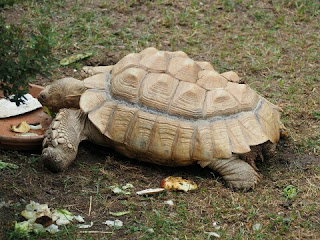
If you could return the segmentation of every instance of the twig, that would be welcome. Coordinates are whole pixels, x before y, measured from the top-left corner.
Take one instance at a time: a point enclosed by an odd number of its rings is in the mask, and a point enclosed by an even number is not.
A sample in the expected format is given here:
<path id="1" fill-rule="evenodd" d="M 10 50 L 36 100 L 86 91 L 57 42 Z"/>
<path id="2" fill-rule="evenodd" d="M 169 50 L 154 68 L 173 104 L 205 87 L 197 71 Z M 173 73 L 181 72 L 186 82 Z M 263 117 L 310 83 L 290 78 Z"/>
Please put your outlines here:
<path id="1" fill-rule="evenodd" d="M 92 207 L 92 196 L 90 196 L 89 209 L 88 216 L 90 216 Z"/>
<path id="2" fill-rule="evenodd" d="M 79 231 L 79 233 L 91 234 L 94 233 L 108 234 L 112 234 L 113 232 L 99 231 Z"/>

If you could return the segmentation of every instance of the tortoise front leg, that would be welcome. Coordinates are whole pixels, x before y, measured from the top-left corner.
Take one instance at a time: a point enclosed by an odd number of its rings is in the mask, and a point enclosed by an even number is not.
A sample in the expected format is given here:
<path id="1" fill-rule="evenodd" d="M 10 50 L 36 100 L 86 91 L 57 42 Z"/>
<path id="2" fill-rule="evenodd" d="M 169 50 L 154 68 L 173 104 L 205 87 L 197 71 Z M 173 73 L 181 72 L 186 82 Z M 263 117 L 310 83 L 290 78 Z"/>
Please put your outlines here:
<path id="1" fill-rule="evenodd" d="M 87 138 L 84 133 L 85 114 L 80 110 L 62 109 L 51 124 L 45 134 L 45 137 L 43 143 L 43 149 L 41 158 L 45 166 L 49 168 L 52 172 L 58 172 L 66 170 L 76 157 L 79 143 L 83 140 Z"/>
<path id="2" fill-rule="evenodd" d="M 238 156 L 234 156 L 228 159 L 215 159 L 209 162 L 198 162 L 203 167 L 208 167 L 220 173 L 223 178 L 228 184 L 231 188 L 236 189 L 242 189 L 246 190 L 249 189 L 254 188 L 256 184 L 257 184 L 261 177 L 257 172 L 251 165 L 244 161 L 236 157 Z"/>

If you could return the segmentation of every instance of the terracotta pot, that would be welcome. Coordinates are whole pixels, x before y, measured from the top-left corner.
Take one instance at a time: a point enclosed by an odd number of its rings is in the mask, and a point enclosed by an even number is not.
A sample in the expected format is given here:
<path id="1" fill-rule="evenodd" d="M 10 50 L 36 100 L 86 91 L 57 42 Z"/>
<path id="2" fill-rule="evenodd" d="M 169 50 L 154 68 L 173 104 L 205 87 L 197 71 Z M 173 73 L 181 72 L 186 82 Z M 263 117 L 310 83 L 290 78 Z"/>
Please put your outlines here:
<path id="1" fill-rule="evenodd" d="M 36 150 L 41 151 L 41 147 L 45 132 L 52 120 L 44 111 L 42 107 L 38 109 L 31 112 L 16 116 L 2 119 L 0 119 L 0 149 L 6 149 L 34 151 Z M 10 125 L 17 125 L 23 121 L 25 121 L 30 124 L 35 123 L 40 123 L 43 128 L 39 130 L 32 130 L 28 131 L 38 134 L 38 136 L 28 136 L 24 137 L 20 136 L 13 136 L 16 134 L 10 130 Z M 29 92 L 33 97 L 37 97 L 43 88 L 43 87 L 34 84 L 30 84 Z"/>

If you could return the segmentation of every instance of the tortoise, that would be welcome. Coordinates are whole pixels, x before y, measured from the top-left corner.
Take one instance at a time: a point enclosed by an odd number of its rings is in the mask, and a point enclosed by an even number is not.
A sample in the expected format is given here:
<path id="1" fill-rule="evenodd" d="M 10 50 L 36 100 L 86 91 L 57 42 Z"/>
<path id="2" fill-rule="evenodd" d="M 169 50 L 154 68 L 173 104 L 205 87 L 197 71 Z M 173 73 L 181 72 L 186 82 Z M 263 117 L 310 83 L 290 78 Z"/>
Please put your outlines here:
<path id="1" fill-rule="evenodd" d="M 54 111 L 59 111 L 46 133 L 43 143 L 42 159 L 45 166 L 55 172 L 66 170 L 76 157 L 79 143 L 83 140 L 89 140 L 99 145 L 112 147 L 118 152 L 130 158 L 168 166 L 184 166 L 197 163 L 204 167 L 208 167 L 218 172 L 231 187 L 237 189 L 249 189 L 255 187 L 261 177 L 255 164 L 255 160 L 262 160 L 273 155 L 283 126 L 280 120 L 281 109 L 258 94 L 246 84 L 242 84 L 238 75 L 232 71 L 219 74 L 209 62 L 195 61 L 182 51 L 171 52 L 158 50 L 154 48 L 148 48 L 138 53 L 130 53 L 113 66 L 86 68 L 95 74 L 81 81 L 73 78 L 61 79 L 46 87 L 38 96 L 41 103 Z"/>

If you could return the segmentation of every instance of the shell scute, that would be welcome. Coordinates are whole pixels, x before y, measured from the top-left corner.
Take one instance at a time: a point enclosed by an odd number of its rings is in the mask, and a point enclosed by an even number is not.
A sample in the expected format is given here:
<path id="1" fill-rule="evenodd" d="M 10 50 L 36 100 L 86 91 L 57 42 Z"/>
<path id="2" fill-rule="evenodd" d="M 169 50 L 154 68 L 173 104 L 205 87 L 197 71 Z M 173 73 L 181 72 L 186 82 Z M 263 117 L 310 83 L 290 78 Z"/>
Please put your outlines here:
<path id="1" fill-rule="evenodd" d="M 133 53 L 129 54 L 124 57 L 116 64 L 112 70 L 112 75 L 115 76 L 125 70 L 129 68 L 137 67 L 139 66 L 140 56 L 140 55 L 136 53 Z"/>
<path id="2" fill-rule="evenodd" d="M 177 134 L 177 138 L 176 142 L 173 147 L 172 158 L 173 160 L 179 162 L 181 166 L 182 165 L 188 165 L 183 162 L 188 163 L 192 159 L 193 145 L 193 140 L 194 126 L 192 123 L 188 122 L 180 122 Z"/>
<path id="3" fill-rule="evenodd" d="M 172 149 L 175 142 L 178 126 L 179 128 L 179 122 L 176 120 L 170 119 L 165 117 L 159 116 L 155 124 L 151 141 L 148 151 L 153 153 L 163 160 L 170 160 L 172 155 Z"/>
<path id="4" fill-rule="evenodd" d="M 180 115 L 189 117 L 194 118 L 198 118 L 202 117 L 202 113 L 203 103 L 205 99 L 205 90 L 196 84 L 180 81 L 172 101 L 168 112 L 175 115 Z"/>
<path id="5" fill-rule="evenodd" d="M 224 89 L 221 89 L 217 88 L 219 89 L 214 89 L 210 91 L 208 91 L 207 96 L 205 102 L 204 110 L 205 114 L 206 117 L 215 116 L 231 115 L 237 112 L 239 103 L 236 100 L 229 92 Z"/>
<path id="6" fill-rule="evenodd" d="M 142 152 L 146 152 L 148 148 L 149 144 L 151 140 L 151 136 L 152 130 L 156 120 L 157 116 L 143 111 L 139 111 L 136 116 L 132 125 L 131 129 L 128 133 L 127 143 L 128 147 L 134 151 Z"/>
<path id="7" fill-rule="evenodd" d="M 113 95 L 120 98 L 123 98 L 131 102 L 137 102 L 138 100 L 138 95 L 140 83 L 144 77 L 147 73 L 146 71 L 141 68 L 128 68 L 120 74 L 119 74 L 112 79 L 112 81 L 111 90 Z"/>
<path id="8" fill-rule="evenodd" d="M 228 80 L 227 80 L 219 74 L 216 72 L 212 70 L 202 70 L 204 71 L 200 71 L 198 75 L 199 79 L 198 78 L 197 84 L 207 90 L 212 90 L 216 88 L 224 88 L 227 86 Z"/>
<path id="9" fill-rule="evenodd" d="M 239 84 L 231 82 L 228 82 L 227 86 L 225 89 L 236 99 L 239 104 L 238 108 L 240 109 L 237 111 L 245 111 L 252 110 L 257 104 L 259 100 L 259 97 L 257 93 L 247 85 L 245 84 Z"/>
<path id="10" fill-rule="evenodd" d="M 124 143 L 126 139 L 128 130 L 131 122 L 135 115 L 135 114 L 138 110 L 139 109 L 135 108 L 128 107 L 122 104 L 120 104 L 116 106 L 114 111 L 112 120 L 108 128 L 105 135 L 107 136 L 114 141 L 120 143 Z"/>
<path id="11" fill-rule="evenodd" d="M 200 66 L 193 60 L 189 58 L 181 57 L 175 57 L 170 60 L 168 68 L 168 73 L 172 75 L 178 79 L 182 81 L 189 82 L 196 82 L 198 78 L 198 72 L 202 70 Z"/>
<path id="12" fill-rule="evenodd" d="M 157 73 L 149 73 L 146 77 L 140 91 L 141 91 L 139 101 L 143 104 L 152 108 L 159 109 L 157 110 L 167 111 L 171 100 L 176 89 L 179 83 L 179 81 L 171 76 L 167 74 Z"/>
<path id="13" fill-rule="evenodd" d="M 168 54 L 166 52 L 162 51 L 159 51 L 151 55 L 146 55 L 143 57 L 142 58 L 140 62 L 140 65 L 151 70 L 152 71 L 161 72 L 165 72 L 167 67 Z"/>

